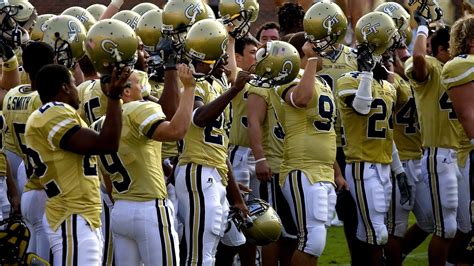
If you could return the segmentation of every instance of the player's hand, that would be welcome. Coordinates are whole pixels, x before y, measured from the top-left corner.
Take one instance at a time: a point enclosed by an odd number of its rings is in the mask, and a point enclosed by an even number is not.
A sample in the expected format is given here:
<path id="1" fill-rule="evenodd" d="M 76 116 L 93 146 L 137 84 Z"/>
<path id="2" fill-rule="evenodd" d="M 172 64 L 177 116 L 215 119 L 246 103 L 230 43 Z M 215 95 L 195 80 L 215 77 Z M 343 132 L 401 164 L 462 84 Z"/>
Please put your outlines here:
<path id="1" fill-rule="evenodd" d="M 248 209 L 246 204 L 243 202 L 241 203 L 237 203 L 233 205 L 233 208 L 237 209 L 239 214 L 244 221 L 248 218 L 250 213 Z"/>
<path id="2" fill-rule="evenodd" d="M 401 174 L 396 175 L 397 183 L 399 188 L 400 196 L 400 205 L 405 205 L 408 201 L 410 207 L 414 205 L 415 195 L 414 190 L 415 192 L 415 185 L 413 181 L 405 174 L 405 172 L 399 173 Z"/>
<path id="3" fill-rule="evenodd" d="M 421 10 L 417 9 L 414 14 L 414 18 L 418 25 L 419 26 L 426 26 L 428 27 L 431 21 L 431 19 L 423 15 Z M 430 12 L 429 10 L 428 12 Z M 430 18 L 430 15 L 429 16 Z"/>
<path id="4" fill-rule="evenodd" d="M 250 81 L 251 79 L 250 73 L 242 70 L 242 71 L 239 72 L 234 83 L 234 85 L 233 87 L 239 91 L 240 91 L 245 87 L 246 83 Z"/>
<path id="5" fill-rule="evenodd" d="M 349 190 L 349 186 L 347 182 L 342 175 L 337 175 L 336 177 L 335 175 L 336 191 L 337 192 L 338 192 L 342 190 Z"/>
<path id="6" fill-rule="evenodd" d="M 17 195 L 15 196 L 10 197 L 9 201 L 11 206 L 12 214 L 11 212 L 12 216 L 22 217 L 21 216 L 21 209 L 20 205 L 21 201 L 19 196 Z"/>
<path id="7" fill-rule="evenodd" d="M 131 67 L 127 66 L 121 69 L 116 67 L 115 66 L 113 70 L 109 80 L 103 81 L 105 80 L 101 79 L 101 86 L 102 90 L 107 97 L 114 99 L 120 99 L 122 95 L 123 91 L 129 83 L 128 80 L 131 74 Z"/>
<path id="8" fill-rule="evenodd" d="M 312 57 L 318 57 L 321 55 L 315 50 L 317 49 L 315 45 L 309 41 L 306 41 L 303 46 L 302 49 L 303 53 L 309 58 Z"/>
<path id="9" fill-rule="evenodd" d="M 177 61 L 177 54 L 175 49 L 173 45 L 173 41 L 169 38 L 162 38 L 156 47 L 156 50 L 161 57 L 164 63 L 164 69 L 167 70 L 172 69 L 176 69 Z"/>
<path id="10" fill-rule="evenodd" d="M 187 65 L 183 64 L 179 64 L 177 67 L 178 73 L 178 75 L 185 89 L 194 89 L 196 85 L 196 83 L 195 79 L 191 70 Z"/>
<path id="11" fill-rule="evenodd" d="M 240 191 L 246 194 L 250 193 L 251 192 L 253 191 L 248 187 L 238 182 L 237 183 L 238 187 Z"/>
<path id="12" fill-rule="evenodd" d="M 374 69 L 375 65 L 375 61 L 369 47 L 366 43 L 362 43 L 357 46 L 357 63 L 360 71 L 365 71 L 370 72 Z"/>
<path id="13" fill-rule="evenodd" d="M 272 172 L 270 167 L 267 161 L 265 160 L 257 163 L 256 162 L 255 168 L 256 176 L 259 181 L 263 182 L 270 181 L 272 177 Z"/>
<path id="14" fill-rule="evenodd" d="M 15 55 L 13 49 L 2 39 L 0 39 L 0 55 L 3 61 L 5 62 L 9 60 Z"/>

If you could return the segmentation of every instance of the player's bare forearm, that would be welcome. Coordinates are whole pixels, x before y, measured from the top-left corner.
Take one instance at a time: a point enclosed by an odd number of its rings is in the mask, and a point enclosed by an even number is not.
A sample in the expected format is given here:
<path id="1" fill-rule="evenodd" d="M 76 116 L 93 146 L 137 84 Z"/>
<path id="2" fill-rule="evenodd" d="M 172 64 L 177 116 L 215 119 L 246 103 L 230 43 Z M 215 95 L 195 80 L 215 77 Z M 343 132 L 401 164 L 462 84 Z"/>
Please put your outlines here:
<path id="1" fill-rule="evenodd" d="M 117 13 L 118 13 L 120 9 L 123 4 L 124 0 L 112 0 L 105 10 L 104 12 L 98 20 L 109 19 Z"/>
<path id="2" fill-rule="evenodd" d="M 240 90 L 239 90 L 233 86 L 231 88 L 217 98 L 211 102 L 207 104 L 201 106 L 197 105 L 197 108 L 194 114 L 193 120 L 194 124 L 200 127 L 205 127 L 210 123 L 216 120 L 222 113 L 231 100 L 238 94 Z"/>
<path id="3" fill-rule="evenodd" d="M 426 49 L 427 51 L 427 37 L 423 34 L 418 34 L 415 41 L 413 52 L 413 78 L 417 81 L 421 82 L 426 80 L 429 74 L 425 57 L 427 54 Z"/>
<path id="4" fill-rule="evenodd" d="M 228 183 L 226 189 L 227 193 L 226 195 L 230 205 L 236 205 L 245 204 L 241 194 L 237 183 L 234 178 L 232 170 L 232 166 L 229 160 L 227 158 L 226 164 L 227 162 L 228 170 L 228 176 L 227 174 L 228 179 Z"/>
<path id="5" fill-rule="evenodd" d="M 237 65 L 235 55 L 235 39 L 231 36 L 229 36 L 227 48 L 227 53 L 228 57 L 226 67 L 230 70 L 230 74 L 228 77 L 229 82 L 233 84 L 236 78 L 237 74 Z"/>
<path id="6" fill-rule="evenodd" d="M 289 90 L 286 94 L 284 100 L 291 106 L 305 108 L 309 103 L 313 99 L 315 90 L 314 89 L 316 70 L 317 72 L 318 59 L 314 58 L 312 59 L 308 59 L 305 69 L 304 73 L 299 84 Z"/>
<path id="7" fill-rule="evenodd" d="M 256 159 L 264 158 L 265 156 L 262 144 L 262 129 L 261 127 L 264 121 L 266 116 L 266 112 L 267 104 L 263 98 L 255 94 L 250 94 L 247 101 L 247 106 L 248 128 L 248 134 L 250 146 L 254 155 Z"/>
<path id="8" fill-rule="evenodd" d="M 163 112 L 166 114 L 167 120 L 171 120 L 178 108 L 179 103 L 180 99 L 180 95 L 178 85 L 178 78 L 177 71 L 173 69 L 168 69 L 170 70 L 165 70 L 164 75 L 164 88 L 161 96 L 158 102 L 162 107 Z"/>
<path id="9" fill-rule="evenodd" d="M 0 81 L 0 88 L 7 90 L 11 90 L 10 89 L 19 85 L 20 85 L 21 80 L 20 79 L 20 74 L 18 68 L 15 69 L 10 71 L 7 71 L 3 70 L 2 75 Z"/>
<path id="10" fill-rule="evenodd" d="M 184 90 L 177 110 L 170 122 L 165 122 L 158 126 L 153 135 L 153 140 L 164 141 L 175 141 L 183 139 L 189 128 L 191 120 L 193 108 L 194 96 L 194 87 L 190 88 L 185 88 Z"/>

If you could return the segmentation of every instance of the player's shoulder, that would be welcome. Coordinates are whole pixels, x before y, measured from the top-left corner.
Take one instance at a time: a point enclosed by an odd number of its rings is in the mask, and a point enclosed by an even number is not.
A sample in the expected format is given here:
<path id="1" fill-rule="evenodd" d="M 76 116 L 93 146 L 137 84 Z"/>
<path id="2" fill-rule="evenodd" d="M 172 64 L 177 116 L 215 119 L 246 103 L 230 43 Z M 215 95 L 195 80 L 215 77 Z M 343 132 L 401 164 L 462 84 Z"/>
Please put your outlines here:
<path id="1" fill-rule="evenodd" d="M 474 55 L 460 55 L 455 57 L 446 63 L 443 68 L 442 75 L 442 82 L 446 85 L 448 89 L 452 87 L 463 85 L 470 82 L 474 81 Z"/>
<path id="2" fill-rule="evenodd" d="M 30 84 L 21 84 L 11 89 L 6 93 L 5 98 L 11 97 L 28 95 L 33 94 L 33 95 L 38 93 L 36 91 L 32 89 Z"/>
<path id="3" fill-rule="evenodd" d="M 65 103 L 59 102 L 49 102 L 44 104 L 37 109 L 31 114 L 29 120 L 28 118 L 28 123 L 40 126 L 48 123 L 59 118 L 70 119 L 77 116 L 76 110 L 71 106 Z"/>

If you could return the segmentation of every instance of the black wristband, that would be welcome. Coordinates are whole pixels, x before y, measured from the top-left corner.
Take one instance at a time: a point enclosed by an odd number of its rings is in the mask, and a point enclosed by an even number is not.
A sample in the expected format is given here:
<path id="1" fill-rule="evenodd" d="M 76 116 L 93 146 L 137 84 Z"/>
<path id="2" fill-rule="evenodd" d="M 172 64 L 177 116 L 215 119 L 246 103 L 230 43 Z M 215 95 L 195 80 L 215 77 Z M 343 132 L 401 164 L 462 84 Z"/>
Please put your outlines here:
<path id="1" fill-rule="evenodd" d="M 106 94 L 107 97 L 114 100 L 118 100 L 122 99 L 122 95 L 120 94 L 116 95 Z"/>

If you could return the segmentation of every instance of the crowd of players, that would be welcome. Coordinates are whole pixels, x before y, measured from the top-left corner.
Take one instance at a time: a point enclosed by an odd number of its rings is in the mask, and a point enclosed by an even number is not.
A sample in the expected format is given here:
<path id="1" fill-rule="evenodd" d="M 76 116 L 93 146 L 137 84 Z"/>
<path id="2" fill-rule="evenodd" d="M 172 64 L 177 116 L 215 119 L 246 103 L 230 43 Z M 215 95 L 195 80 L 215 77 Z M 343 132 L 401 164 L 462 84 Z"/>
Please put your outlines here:
<path id="1" fill-rule="evenodd" d="M 260 6 L 256 0 L 220 0 L 217 20 L 210 6 L 198 0 L 171 0 L 161 9 L 150 3 L 142 3 L 129 10 L 121 10 L 124 0 L 114 0 L 107 6 L 95 4 L 87 8 L 69 7 L 61 15 L 39 14 L 28 0 L 0 1 L 2 74 L 0 81 L 2 105 L 2 150 L 0 158 L 0 264 L 105 265 L 232 265 L 238 252 L 241 265 L 255 265 L 257 252 L 263 265 L 316 265 L 325 247 L 327 229 L 336 211 L 342 221 L 353 265 L 397 265 L 431 234 L 428 256 L 429 265 L 461 265 L 474 263 L 472 248 L 472 206 L 471 153 L 474 143 L 474 32 L 473 1 L 464 0 L 465 14 L 450 27 L 442 22 L 443 10 L 432 0 L 409 1 L 411 16 L 404 6 L 394 2 L 383 3 L 353 24 L 354 48 L 344 44 L 349 22 L 339 5 L 328 1 L 314 3 L 304 14 L 302 31 L 280 38 L 277 23 L 262 24 L 255 39 L 248 31 L 257 18 Z M 408 229 L 408 216 L 413 213 L 417 222 Z M 410 16 L 417 22 L 415 30 L 410 30 Z"/>

